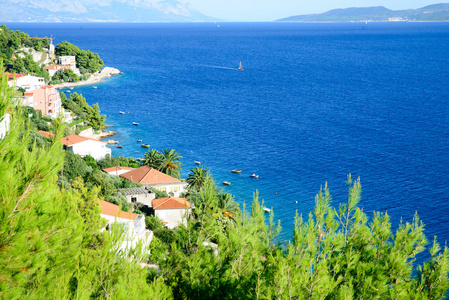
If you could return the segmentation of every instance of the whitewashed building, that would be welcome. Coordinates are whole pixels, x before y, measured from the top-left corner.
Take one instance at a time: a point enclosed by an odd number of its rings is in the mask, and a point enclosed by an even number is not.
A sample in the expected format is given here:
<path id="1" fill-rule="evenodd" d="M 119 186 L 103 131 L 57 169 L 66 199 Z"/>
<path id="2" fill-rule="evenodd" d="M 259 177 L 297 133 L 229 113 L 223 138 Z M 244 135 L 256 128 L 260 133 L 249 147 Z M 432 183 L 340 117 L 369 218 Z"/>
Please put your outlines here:
<path id="1" fill-rule="evenodd" d="M 79 70 L 76 66 L 76 57 L 74 56 L 59 56 L 59 65 L 66 66 L 70 67 L 74 72 L 75 74 L 80 75 L 81 75 Z"/>
<path id="2" fill-rule="evenodd" d="M 187 225 L 187 215 L 190 214 L 191 208 L 190 202 L 184 198 L 179 198 L 170 196 L 170 197 L 155 199 L 152 202 L 155 215 L 156 216 L 163 221 L 163 223 L 167 228 L 171 229 L 176 227 L 182 224 Z"/>
<path id="3" fill-rule="evenodd" d="M 24 74 L 14 74 L 6 72 L 5 74 L 8 76 L 8 84 L 10 87 L 17 88 L 15 89 L 22 88 L 26 90 L 24 91 L 29 91 L 37 89 L 41 87 L 45 86 L 45 79 L 42 77 L 38 77 L 30 75 Z"/>
<path id="4" fill-rule="evenodd" d="M 135 168 L 119 166 L 115 166 L 113 167 L 108 168 L 101 170 L 107 174 L 113 176 L 118 176 L 125 173 L 129 172 L 135 169 Z"/>
<path id="5" fill-rule="evenodd" d="M 63 145 L 63 149 L 74 153 L 84 157 L 88 155 L 92 156 L 96 160 L 104 159 L 107 155 L 111 155 L 111 148 L 106 147 L 106 143 L 97 140 L 92 138 L 84 137 L 75 134 L 62 138 Z"/>
<path id="6" fill-rule="evenodd" d="M 99 200 L 101 208 L 100 216 L 108 222 L 102 230 L 102 231 L 109 230 L 113 224 L 117 224 L 123 226 L 122 238 L 122 242 L 119 249 L 124 252 L 135 247 L 140 241 L 143 245 L 144 249 L 148 247 L 151 242 L 153 235 L 152 231 L 147 230 L 145 226 L 145 219 L 144 215 L 121 211 L 118 205 L 113 204 L 102 200 Z"/>

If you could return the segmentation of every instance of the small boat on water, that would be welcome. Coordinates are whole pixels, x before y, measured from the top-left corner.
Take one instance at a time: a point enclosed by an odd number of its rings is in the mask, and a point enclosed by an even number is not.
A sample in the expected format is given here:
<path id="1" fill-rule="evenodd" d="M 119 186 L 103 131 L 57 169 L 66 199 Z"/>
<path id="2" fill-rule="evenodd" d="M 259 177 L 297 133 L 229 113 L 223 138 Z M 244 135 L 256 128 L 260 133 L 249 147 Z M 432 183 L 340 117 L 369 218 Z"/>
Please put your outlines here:
<path id="1" fill-rule="evenodd" d="M 254 173 L 253 172 L 250 176 L 250 177 L 255 178 L 259 178 L 259 175 L 257 175 Z"/>
<path id="2" fill-rule="evenodd" d="M 117 148 L 123 148 L 122 145 L 118 144 L 120 145 L 117 145 Z"/>
<path id="3" fill-rule="evenodd" d="M 125 114 L 125 112 L 121 111 L 119 111 L 119 114 Z"/>
<path id="4" fill-rule="evenodd" d="M 136 141 L 141 143 L 142 141 L 142 139 L 139 139 Z"/>
<path id="5" fill-rule="evenodd" d="M 141 147 L 148 148 L 151 146 L 148 144 L 141 144 Z"/>
<path id="6" fill-rule="evenodd" d="M 242 66 L 241 60 L 238 68 L 239 72 L 240 71 L 244 70 Z"/>
<path id="7" fill-rule="evenodd" d="M 134 125 L 138 126 L 140 124 L 136 122 L 133 122 L 133 126 Z"/>
<path id="8" fill-rule="evenodd" d="M 241 170 L 231 170 L 232 173 L 235 173 L 240 174 L 241 172 Z"/>
<path id="9" fill-rule="evenodd" d="M 93 89 L 97 89 L 97 87 L 95 86 L 93 86 Z"/>
<path id="10" fill-rule="evenodd" d="M 105 143 L 110 144 L 117 144 L 120 142 L 113 140 L 109 140 Z"/>
<path id="11" fill-rule="evenodd" d="M 195 161 L 195 164 L 200 165 L 201 165 L 201 162 L 199 161 Z"/>
<path id="12" fill-rule="evenodd" d="M 267 208 L 268 207 L 263 207 L 263 210 L 268 213 L 271 213 L 271 209 Z"/>
<path id="13" fill-rule="evenodd" d="M 227 181 L 223 181 L 223 185 L 225 185 L 230 186 L 231 184 L 231 183 Z"/>

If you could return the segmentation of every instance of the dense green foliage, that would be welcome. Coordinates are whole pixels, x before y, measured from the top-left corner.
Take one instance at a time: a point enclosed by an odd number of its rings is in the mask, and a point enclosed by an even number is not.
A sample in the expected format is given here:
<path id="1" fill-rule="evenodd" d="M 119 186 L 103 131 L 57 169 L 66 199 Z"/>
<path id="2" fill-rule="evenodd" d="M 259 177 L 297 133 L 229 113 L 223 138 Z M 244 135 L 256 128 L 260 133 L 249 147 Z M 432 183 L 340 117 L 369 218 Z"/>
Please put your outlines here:
<path id="1" fill-rule="evenodd" d="M 29 74 L 44 78 L 47 83 L 49 79 L 48 71 L 47 73 L 39 64 L 35 62 L 30 54 L 19 50 L 22 47 L 33 48 L 38 51 L 42 51 L 42 48 L 48 46 L 48 39 L 41 39 L 31 38 L 28 34 L 18 31 L 9 30 L 6 25 L 3 24 L 0 28 L 0 58 L 4 64 L 12 64 L 11 68 L 7 71 L 14 73 Z M 25 57 L 19 57 L 19 53 Z"/>
<path id="2" fill-rule="evenodd" d="M 0 209 L 0 299 L 125 299 L 169 299 L 171 292 L 161 278 L 147 283 L 147 270 L 138 264 L 143 258 L 138 250 L 128 257 L 118 253 L 121 233 L 115 226 L 110 232 L 100 233 L 101 221 L 97 199 L 98 188 L 87 189 L 80 180 L 75 180 L 70 188 L 60 188 L 56 185 L 57 173 L 63 166 L 63 152 L 61 152 L 61 121 L 55 123 L 56 137 L 47 148 L 35 145 L 29 150 L 31 138 L 20 109 L 14 110 L 12 103 L 14 92 L 8 89 L 6 80 L 1 75 L 0 82 L 0 115 L 10 111 L 12 118 L 11 129 L 5 139 L 0 142 L 0 200 L 1 204 Z M 4 71 L 0 67 L 0 75 Z"/>
<path id="3" fill-rule="evenodd" d="M 60 94 L 63 107 L 71 111 L 76 114 L 80 118 L 86 120 L 92 127 L 95 131 L 105 128 L 106 115 L 100 115 L 101 111 L 100 111 L 98 103 L 91 106 L 87 103 L 85 98 L 82 95 L 75 92 L 71 94 L 69 99 L 62 91 Z"/>
<path id="4" fill-rule="evenodd" d="M 59 56 L 76 56 L 76 62 L 77 66 L 80 70 L 81 74 L 90 73 L 94 73 L 100 70 L 104 65 L 103 61 L 100 59 L 99 55 L 88 50 L 81 50 L 76 46 L 66 41 L 65 41 L 58 44 L 55 49 L 55 54 Z"/>
<path id="5" fill-rule="evenodd" d="M 64 71 L 60 70 L 58 70 L 52 77 L 52 82 L 51 80 L 50 84 L 65 82 L 77 82 L 81 80 L 81 79 L 73 70 L 69 69 L 65 69 Z"/>
<path id="6" fill-rule="evenodd" d="M 388 214 L 375 212 L 370 219 L 358 206 L 362 191 L 360 181 L 348 177 L 348 201 L 336 209 L 331 206 L 331 195 L 326 185 L 315 197 L 315 209 L 305 218 L 296 215 L 292 240 L 283 245 L 272 244 L 280 229 L 280 224 L 274 224 L 274 213 L 267 219 L 256 193 L 249 211 L 244 207 L 240 210 L 230 194 L 222 193 L 216 186 L 210 176 L 206 176 L 200 187 L 191 185 L 191 194 L 196 205 L 185 224 L 175 229 L 166 229 L 156 217 L 146 217 L 146 224 L 154 230 L 154 237 L 150 246 L 151 254 L 145 254 L 139 246 L 128 253 L 119 252 L 123 230 L 117 226 L 108 231 L 99 232 L 103 223 L 97 199 L 100 195 L 107 196 L 115 181 L 99 171 L 100 166 L 118 161 L 131 163 L 129 159 L 109 157 L 102 162 L 94 162 L 88 157 L 82 159 L 62 150 L 62 121 L 58 119 L 52 123 L 56 137 L 40 145 L 34 140 L 20 107 L 14 109 L 13 102 L 14 92 L 8 88 L 4 77 L 0 77 L 0 116 L 9 111 L 12 117 L 11 129 L 0 145 L 0 256 L 0 298 L 7 299 L 442 299 L 449 286 L 449 248 L 441 249 L 436 240 L 430 246 L 430 259 L 417 266 L 416 258 L 428 245 L 422 223 L 416 215 L 411 223 L 401 223 L 393 233 Z M 156 264 L 160 271 L 139 264 L 146 261 Z M 109 199 L 121 203 L 122 196 L 110 194 Z"/>

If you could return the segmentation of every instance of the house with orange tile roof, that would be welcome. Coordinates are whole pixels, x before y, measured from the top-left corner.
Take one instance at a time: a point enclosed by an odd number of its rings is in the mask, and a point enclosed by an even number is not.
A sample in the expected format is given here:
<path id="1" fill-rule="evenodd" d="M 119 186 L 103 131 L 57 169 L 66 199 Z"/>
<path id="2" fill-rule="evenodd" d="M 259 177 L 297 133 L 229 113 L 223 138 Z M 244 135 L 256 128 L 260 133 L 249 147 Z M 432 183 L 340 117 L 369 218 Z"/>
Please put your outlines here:
<path id="1" fill-rule="evenodd" d="M 83 157 L 87 155 L 91 156 L 96 160 L 104 159 L 107 155 L 111 155 L 111 148 L 106 147 L 106 143 L 97 140 L 92 138 L 80 136 L 75 134 L 62 138 L 63 146 L 64 150 L 70 151 Z"/>
<path id="2" fill-rule="evenodd" d="M 5 75 L 8 76 L 8 85 L 11 87 L 18 89 L 18 88 L 22 88 L 26 91 L 34 90 L 39 88 L 45 85 L 45 79 L 42 77 L 38 77 L 26 74 L 15 74 L 7 72 L 5 72 Z"/>
<path id="3" fill-rule="evenodd" d="M 118 176 L 122 174 L 126 173 L 135 169 L 135 168 L 119 166 L 115 166 L 113 167 L 108 168 L 101 170 L 107 174 L 113 176 Z"/>
<path id="4" fill-rule="evenodd" d="M 143 166 L 132 171 L 119 175 L 121 177 L 134 182 L 140 183 L 148 187 L 152 187 L 164 192 L 171 194 L 176 197 L 179 197 L 181 193 L 185 192 L 186 190 L 187 183 L 163 173 L 159 171 L 148 166 Z"/>
<path id="5" fill-rule="evenodd" d="M 71 69 L 71 66 L 64 65 L 66 66 L 60 65 L 49 65 L 51 66 L 46 66 L 42 68 L 47 71 L 49 73 L 50 77 L 53 77 L 56 73 L 57 72 L 61 70 L 62 71 L 66 70 L 67 69 Z"/>
<path id="6" fill-rule="evenodd" d="M 156 216 L 162 220 L 166 227 L 171 229 L 176 227 L 182 224 L 187 225 L 187 215 L 190 214 L 191 208 L 190 202 L 185 198 L 181 198 L 169 196 L 170 197 L 159 198 L 152 201 L 153 208 Z"/>
<path id="7" fill-rule="evenodd" d="M 122 243 L 119 249 L 124 252 L 136 246 L 140 240 L 143 244 L 145 249 L 151 242 L 153 234 L 152 231 L 147 230 L 145 226 L 145 219 L 143 214 L 139 214 L 121 211 L 119 206 L 99 199 L 99 203 L 101 207 L 101 211 L 100 216 L 108 222 L 102 231 L 110 229 L 113 224 L 122 226 L 123 230 Z"/>

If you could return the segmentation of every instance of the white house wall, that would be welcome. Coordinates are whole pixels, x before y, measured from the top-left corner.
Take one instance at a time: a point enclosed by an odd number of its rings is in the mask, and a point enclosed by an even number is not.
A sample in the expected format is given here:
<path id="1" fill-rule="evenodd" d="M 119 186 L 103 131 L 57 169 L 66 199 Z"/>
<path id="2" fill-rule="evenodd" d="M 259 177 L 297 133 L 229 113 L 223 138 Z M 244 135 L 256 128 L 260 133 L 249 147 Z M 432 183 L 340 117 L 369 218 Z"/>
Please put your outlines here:
<path id="1" fill-rule="evenodd" d="M 88 155 L 92 156 L 95 160 L 99 160 L 104 158 L 107 154 L 111 155 L 111 149 L 107 147 L 105 143 L 95 141 L 91 140 L 87 140 L 82 142 L 69 146 L 69 150 L 76 154 L 77 154 L 83 157 L 87 155 Z"/>
<path id="2" fill-rule="evenodd" d="M 3 140 L 7 133 L 10 129 L 10 115 L 8 114 L 6 114 L 0 118 L 0 140 Z"/>
<path id="3" fill-rule="evenodd" d="M 167 222 L 166 226 L 170 229 L 174 228 L 180 225 L 181 224 L 187 225 L 187 221 L 185 217 L 184 217 L 189 210 L 183 209 L 163 209 L 161 210 L 155 210 L 155 215 L 159 218 L 164 222 Z"/>
<path id="4" fill-rule="evenodd" d="M 158 184 L 147 185 L 148 187 L 152 187 L 157 189 L 163 192 L 167 192 L 167 194 L 173 194 L 174 197 L 180 197 L 182 193 L 186 192 L 185 188 L 188 184 L 185 182 L 180 182 L 178 183 Z"/>

